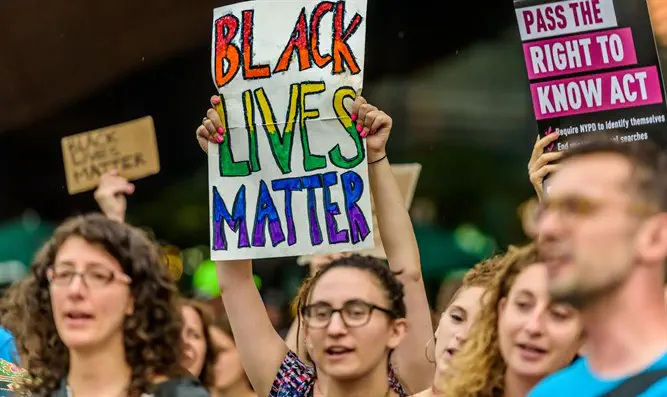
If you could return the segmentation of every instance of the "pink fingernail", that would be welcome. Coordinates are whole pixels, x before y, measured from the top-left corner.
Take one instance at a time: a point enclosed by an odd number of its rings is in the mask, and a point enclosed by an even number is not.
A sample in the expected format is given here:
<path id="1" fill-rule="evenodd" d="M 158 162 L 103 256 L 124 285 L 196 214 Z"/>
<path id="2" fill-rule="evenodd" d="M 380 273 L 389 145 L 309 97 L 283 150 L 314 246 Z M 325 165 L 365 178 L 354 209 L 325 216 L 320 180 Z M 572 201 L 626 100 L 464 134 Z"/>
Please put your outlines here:
<path id="1" fill-rule="evenodd" d="M 363 131 L 360 133 L 360 137 L 364 138 L 366 137 L 366 133 L 367 132 Z"/>
<path id="2" fill-rule="evenodd" d="M 363 126 L 359 124 L 357 124 L 356 127 L 357 132 L 361 133 L 363 130 Z"/>
<path id="3" fill-rule="evenodd" d="M 217 135 L 215 139 L 217 143 L 222 143 L 224 139 L 222 135 Z"/>
<path id="4" fill-rule="evenodd" d="M 222 127 L 218 127 L 217 130 L 218 133 L 222 135 L 222 133 L 223 135 L 225 131 Z"/>
<path id="5" fill-rule="evenodd" d="M 351 114 L 351 119 L 352 121 L 356 121 L 358 116 L 356 113 L 352 113 L 354 114 Z"/>
<path id="6" fill-rule="evenodd" d="M 213 96 L 212 102 L 215 106 L 216 105 L 220 104 L 220 98 L 216 96 L 214 98 Z"/>
<path id="7" fill-rule="evenodd" d="M 363 132 L 363 135 L 364 137 L 368 135 L 370 131 L 368 128 L 364 128 L 362 134 Z"/>

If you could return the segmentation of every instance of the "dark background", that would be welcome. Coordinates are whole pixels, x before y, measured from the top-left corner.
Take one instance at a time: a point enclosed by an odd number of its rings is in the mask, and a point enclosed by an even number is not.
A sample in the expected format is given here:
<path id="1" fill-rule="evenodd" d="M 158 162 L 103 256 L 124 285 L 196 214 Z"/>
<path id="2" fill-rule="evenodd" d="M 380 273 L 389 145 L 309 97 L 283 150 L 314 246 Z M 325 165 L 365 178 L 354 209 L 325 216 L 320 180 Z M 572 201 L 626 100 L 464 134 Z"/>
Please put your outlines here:
<path id="1" fill-rule="evenodd" d="M 128 221 L 150 229 L 164 243 L 183 249 L 199 245 L 204 253 L 208 244 L 208 207 L 206 158 L 195 142 L 194 134 L 215 91 L 210 74 L 210 35 L 213 8 L 232 2 L 209 0 L 186 2 L 174 0 L 119 0 L 104 3 L 81 0 L 48 3 L 36 0 L 8 0 L 0 3 L 0 208 L 0 222 L 19 219 L 30 208 L 45 223 L 57 223 L 70 215 L 97 209 L 90 192 L 71 196 L 67 193 L 60 143 L 61 137 L 151 115 L 155 121 L 162 169 L 158 175 L 136 181 L 137 191 L 128 201 Z M 367 98 L 394 116 L 394 129 L 389 149 L 392 162 L 420 162 L 424 166 L 415 196 L 435 204 L 435 217 L 418 235 L 424 268 L 471 266 L 479 257 L 462 251 L 462 238 L 478 252 L 488 252 L 488 247 L 479 247 L 470 234 L 454 238 L 454 230 L 461 225 L 473 225 L 503 247 L 525 238 L 515 208 L 533 193 L 525 170 L 536 133 L 512 1 L 489 0 L 421 3 L 396 0 L 369 0 L 368 8 L 364 88 Z M 269 266 L 257 270 L 270 285 L 304 272 L 289 266 Z M 435 290 L 440 283 L 442 272 L 437 271 L 431 281 Z"/>
<path id="2" fill-rule="evenodd" d="M 0 112 L 11 112 L 0 118 L 0 221 L 20 214 L 27 208 L 34 208 L 44 219 L 59 220 L 78 211 L 95 209 L 89 192 L 73 196 L 67 194 L 59 140 L 64 136 L 148 115 L 153 115 L 158 136 L 162 170 L 159 175 L 140 181 L 132 205 L 154 200 L 166 201 L 164 187 L 190 177 L 205 166 L 205 158 L 195 143 L 193 133 L 208 105 L 208 98 L 215 92 L 210 77 L 210 27 L 213 7 L 223 5 L 224 1 L 192 2 L 189 18 L 165 12 L 165 17 L 173 19 L 166 25 L 179 24 L 179 32 L 194 31 L 182 47 L 175 51 L 168 42 L 160 49 L 165 22 L 160 20 L 160 11 L 177 6 L 178 1 L 163 1 L 161 6 L 138 15 L 149 4 L 130 6 L 135 3 L 154 3 L 149 1 L 125 0 L 111 2 L 117 11 L 99 15 L 90 34 L 79 34 L 73 26 L 91 23 L 85 0 L 67 1 L 67 8 L 53 9 L 47 18 L 36 18 L 30 6 L 38 2 L 12 0 L 0 6 L 0 31 L 16 31 L 15 35 L 2 35 L 0 47 L 5 55 L 0 63 L 19 63 L 11 57 L 21 57 L 27 66 L 0 76 L 0 87 L 17 87 L 0 91 L 0 103 L 11 104 Z M 513 22 L 512 2 L 482 1 L 410 6 L 411 2 L 396 0 L 369 0 L 367 23 L 366 86 L 387 75 L 405 76 L 478 40 L 495 35 L 501 27 Z M 113 32 L 100 27 L 113 26 L 119 36 L 127 19 L 142 20 L 135 32 L 141 39 L 114 40 Z M 133 62 L 115 69 L 101 65 L 130 53 L 135 54 Z M 53 40 L 28 40 L 19 32 L 33 30 L 32 36 L 61 37 L 54 47 Z M 87 76 L 96 69 L 105 69 L 106 78 Z M 203 186 L 197 193 L 201 202 L 207 201 Z M 76 18 L 70 15 L 70 9 L 82 8 Z M 52 96 L 51 100 L 35 100 L 43 96 Z M 73 91 L 69 93 L 56 93 L 54 89 Z M 98 49 L 101 44 L 108 46 L 103 52 Z M 147 56 L 138 57 L 145 48 Z M 48 82 L 58 81 L 52 89 Z"/>

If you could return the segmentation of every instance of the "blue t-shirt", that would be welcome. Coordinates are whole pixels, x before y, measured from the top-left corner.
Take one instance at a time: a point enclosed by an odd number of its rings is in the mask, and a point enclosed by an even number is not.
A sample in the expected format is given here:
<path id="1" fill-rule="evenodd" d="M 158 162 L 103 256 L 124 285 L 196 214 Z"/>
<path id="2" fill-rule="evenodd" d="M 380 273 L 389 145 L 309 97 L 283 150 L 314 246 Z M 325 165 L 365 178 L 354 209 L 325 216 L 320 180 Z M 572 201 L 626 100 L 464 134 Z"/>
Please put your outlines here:
<path id="1" fill-rule="evenodd" d="M 548 377 L 538 384 L 528 395 L 528 397 L 555 397 L 564 396 L 571 397 L 575 396 L 580 397 L 599 397 L 609 392 L 622 383 L 628 377 L 609 380 L 600 378 L 591 372 L 585 357 L 583 357 L 570 366 Z M 667 379 L 661 379 L 637 397 L 667 397 Z M 667 351 L 663 356 L 645 370 L 667 369 Z"/>
<path id="2" fill-rule="evenodd" d="M 18 364 L 16 349 L 14 341 L 12 334 L 5 329 L 0 326 L 0 359 L 8 362 Z"/>

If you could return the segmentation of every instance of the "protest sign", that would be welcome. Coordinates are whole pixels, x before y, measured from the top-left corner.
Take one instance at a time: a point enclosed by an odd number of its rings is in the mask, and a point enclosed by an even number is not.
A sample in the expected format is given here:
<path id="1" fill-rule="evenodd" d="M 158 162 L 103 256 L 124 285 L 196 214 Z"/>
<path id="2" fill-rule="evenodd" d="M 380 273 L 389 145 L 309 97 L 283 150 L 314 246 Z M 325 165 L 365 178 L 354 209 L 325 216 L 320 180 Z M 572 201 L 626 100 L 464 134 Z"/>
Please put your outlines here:
<path id="1" fill-rule="evenodd" d="M 560 133 L 560 138 L 546 151 L 562 151 L 593 136 L 607 137 L 622 143 L 651 140 L 665 146 L 667 137 L 664 133 L 667 111 L 664 100 L 664 86 L 646 1 L 630 0 L 570 0 L 564 1 L 514 0 L 515 9 L 530 86 L 534 112 L 540 134 Z"/>
<path id="2" fill-rule="evenodd" d="M 420 163 L 405 163 L 403 164 L 392 164 L 391 168 L 395 177 L 405 205 L 406 209 L 410 210 L 422 167 Z M 373 227 L 375 244 L 374 248 L 358 252 L 359 254 L 370 256 L 381 259 L 387 259 L 380 233 L 377 216 L 375 211 L 374 196 L 371 194 L 371 205 L 373 213 Z M 311 260 L 311 255 L 305 255 L 297 258 L 297 264 L 304 266 L 309 264 Z"/>
<path id="3" fill-rule="evenodd" d="M 362 85 L 365 42 L 366 0 L 331 1 L 289 0 L 280 2 L 250 1 L 214 9 L 211 68 L 214 83 L 223 101 L 217 108 L 226 130 L 223 144 L 209 143 L 209 192 L 212 260 L 294 256 L 303 254 L 359 250 L 373 247 L 373 237 L 365 142 L 360 138 L 350 117 L 349 108 Z"/>
<path id="4" fill-rule="evenodd" d="M 95 130 L 64 137 L 61 142 L 68 192 L 74 194 L 94 189 L 98 186 L 101 176 L 108 171 L 117 170 L 119 174 L 131 180 L 138 179 L 158 173 L 160 169 L 159 158 L 154 126 L 152 117 L 148 116 L 143 118 Z"/>

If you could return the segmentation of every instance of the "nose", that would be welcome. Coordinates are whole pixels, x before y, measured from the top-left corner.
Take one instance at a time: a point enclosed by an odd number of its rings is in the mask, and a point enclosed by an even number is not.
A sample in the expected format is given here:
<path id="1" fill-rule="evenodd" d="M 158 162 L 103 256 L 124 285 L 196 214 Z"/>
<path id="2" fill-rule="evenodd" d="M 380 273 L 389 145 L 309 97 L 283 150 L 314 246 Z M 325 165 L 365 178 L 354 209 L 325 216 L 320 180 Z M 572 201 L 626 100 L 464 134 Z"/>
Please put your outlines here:
<path id="1" fill-rule="evenodd" d="M 467 337 L 465 333 L 463 332 L 459 332 L 454 335 L 456 341 L 460 344 L 462 344 L 466 342 L 467 341 Z"/>
<path id="2" fill-rule="evenodd" d="M 336 312 L 332 314 L 329 325 L 327 329 L 328 334 L 332 336 L 343 335 L 347 332 L 347 328 L 339 312 Z"/>
<path id="3" fill-rule="evenodd" d="M 535 309 L 530 315 L 524 327 L 525 331 L 532 336 L 538 336 L 542 334 L 544 329 L 544 325 L 543 322 L 545 310 L 539 310 Z"/>
<path id="4" fill-rule="evenodd" d="M 561 233 L 562 233 L 563 227 L 562 219 L 558 212 L 552 209 L 548 210 L 545 210 L 541 213 L 536 221 L 537 232 L 539 241 L 543 241 L 553 239 Z"/>
<path id="5" fill-rule="evenodd" d="M 83 278 L 79 273 L 73 277 L 67 288 L 68 297 L 74 298 L 78 298 L 82 296 L 85 286 Z"/>
<path id="6" fill-rule="evenodd" d="M 469 320 L 465 326 L 460 328 L 455 334 L 455 338 L 458 342 L 462 344 L 466 342 L 467 341 L 469 332 L 473 322 Z"/>

